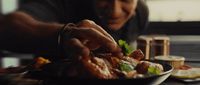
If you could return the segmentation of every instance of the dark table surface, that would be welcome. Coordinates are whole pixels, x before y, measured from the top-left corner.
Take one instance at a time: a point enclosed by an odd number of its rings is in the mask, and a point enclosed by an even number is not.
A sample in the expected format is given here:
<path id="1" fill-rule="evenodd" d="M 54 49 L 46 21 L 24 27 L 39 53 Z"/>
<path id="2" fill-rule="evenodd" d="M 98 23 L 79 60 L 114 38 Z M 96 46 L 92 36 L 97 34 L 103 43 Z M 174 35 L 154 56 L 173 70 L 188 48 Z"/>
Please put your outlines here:
<path id="1" fill-rule="evenodd" d="M 163 85 L 200 85 L 200 80 L 195 82 L 185 82 L 181 80 L 170 78 L 169 78 L 162 83 L 160 84 Z"/>
<path id="2" fill-rule="evenodd" d="M 8 75 L 10 76 L 5 76 L 9 78 L 10 77 L 14 76 L 18 76 L 19 77 L 14 78 L 9 81 L 8 81 L 6 80 L 5 82 L 5 77 L 3 81 L 2 79 L 2 75 L 0 78 L 0 85 L 42 85 L 41 82 L 41 81 L 29 79 L 22 79 L 22 77 L 20 77 L 20 75 Z M 188 82 L 184 81 L 180 79 L 177 79 L 170 77 L 162 83 L 160 84 L 163 85 L 200 85 L 200 78 L 198 81 Z M 196 67 L 200 67 L 200 61 L 188 61 L 184 63 L 187 63 L 185 64 Z M 7 82 L 11 82 L 10 81 L 12 82 L 11 84 L 7 84 Z"/>

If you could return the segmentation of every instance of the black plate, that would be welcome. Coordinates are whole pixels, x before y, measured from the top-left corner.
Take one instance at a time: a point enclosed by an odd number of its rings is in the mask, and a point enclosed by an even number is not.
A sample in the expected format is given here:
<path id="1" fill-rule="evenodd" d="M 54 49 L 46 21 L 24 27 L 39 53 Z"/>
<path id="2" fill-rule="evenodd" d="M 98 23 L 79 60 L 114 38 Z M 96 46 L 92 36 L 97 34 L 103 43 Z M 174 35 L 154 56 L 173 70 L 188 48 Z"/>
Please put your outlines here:
<path id="1" fill-rule="evenodd" d="M 53 79 L 49 78 L 45 80 L 43 80 L 43 85 L 66 85 L 66 83 L 71 83 L 77 85 L 75 84 L 80 84 L 80 83 L 84 85 L 87 84 L 87 85 L 90 84 L 94 85 L 96 84 L 100 85 L 99 84 L 105 85 L 103 84 L 108 84 L 108 83 L 112 85 L 117 84 L 117 85 L 119 84 L 126 85 L 130 84 L 145 85 L 158 85 L 162 83 L 164 81 L 170 76 L 173 69 L 171 65 L 164 63 L 159 63 L 162 64 L 164 68 L 164 72 L 162 74 L 158 75 L 151 76 L 142 78 L 124 79 L 112 79 L 106 80 L 102 79 L 104 80 L 98 79 L 80 79 L 64 78 L 55 78 Z"/>

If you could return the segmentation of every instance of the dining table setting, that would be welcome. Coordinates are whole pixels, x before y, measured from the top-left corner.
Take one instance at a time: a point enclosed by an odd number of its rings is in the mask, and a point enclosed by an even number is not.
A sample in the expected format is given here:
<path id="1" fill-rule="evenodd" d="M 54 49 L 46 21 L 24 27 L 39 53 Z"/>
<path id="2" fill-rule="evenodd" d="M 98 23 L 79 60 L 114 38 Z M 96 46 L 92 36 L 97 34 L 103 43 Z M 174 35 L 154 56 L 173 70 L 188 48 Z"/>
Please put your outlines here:
<path id="1" fill-rule="evenodd" d="M 189 60 L 187 61 L 186 59 L 185 64 L 190 66 L 192 68 L 185 70 L 179 70 L 180 74 L 179 75 L 174 72 L 174 74 L 172 73 L 170 77 L 161 84 L 162 85 L 199 85 L 200 83 L 200 79 L 199 75 L 200 71 L 200 64 L 199 66 L 200 61 L 193 61 L 195 60 L 189 61 Z"/>
<path id="2" fill-rule="evenodd" d="M 171 55 L 169 52 L 169 38 L 166 36 L 160 36 L 157 38 L 149 39 L 153 36 L 143 37 L 139 39 L 139 43 L 143 42 L 143 47 L 141 46 L 136 49 L 132 51 L 126 51 L 130 53 L 128 53 L 122 57 L 114 57 L 110 54 L 92 53 L 87 57 L 81 58 L 78 60 L 62 59 L 64 60 L 54 61 L 50 60 L 42 56 L 37 56 L 32 59 L 28 64 L 24 65 L 5 67 L 7 68 L 0 68 L 0 85 L 65 85 L 68 83 L 78 84 L 81 82 L 87 84 L 93 84 L 93 82 L 100 84 L 105 84 L 110 83 L 115 84 L 125 84 L 134 83 L 142 85 L 200 85 L 200 60 L 194 60 L 186 59 L 185 57 L 176 55 Z M 159 41 L 159 45 L 155 45 L 155 41 L 153 46 L 160 46 L 159 48 L 157 47 L 153 48 L 154 50 L 154 57 L 148 53 L 152 52 L 148 45 L 150 45 L 150 40 L 155 40 Z M 124 47 L 125 51 L 130 49 L 124 46 L 129 46 L 122 40 L 120 46 Z M 168 44 L 166 46 L 166 40 Z"/>
<path id="3" fill-rule="evenodd" d="M 65 82 L 60 82 L 55 81 L 58 79 L 50 80 L 44 80 L 46 75 L 40 75 L 43 74 L 39 72 L 41 71 L 21 71 L 26 67 L 12 67 L 8 68 L 0 69 L 0 84 L 3 85 L 63 85 L 59 83 L 63 83 Z M 163 81 L 158 85 L 199 85 L 200 83 L 200 77 L 198 76 L 196 76 L 196 78 L 189 77 L 187 78 L 180 78 L 180 74 L 179 77 L 174 77 L 172 73 L 171 73 L 169 77 L 165 78 L 167 79 Z M 137 81 L 133 79 L 128 79 L 126 80 L 113 80 L 109 81 L 103 80 L 99 80 L 102 84 L 102 81 L 108 83 L 124 83 L 122 82 L 130 83 L 141 82 L 141 80 Z M 68 79 L 70 78 L 63 80 L 69 82 L 73 82 L 78 83 L 74 81 L 80 81 L 84 83 L 88 83 L 88 81 L 96 81 L 98 80 L 93 80 L 89 79 L 88 80 L 84 79 L 79 79 L 73 80 L 75 79 Z M 197 68 L 198 68 L 198 73 L 199 71 L 200 73 L 199 69 L 200 71 L 199 67 L 198 67 L 200 62 L 198 61 L 186 61 L 185 63 L 188 65 L 193 66 Z M 145 85 L 150 85 L 146 83 Z M 149 79 L 147 78 L 146 78 L 147 80 Z M 43 76 L 43 80 L 42 77 L 42 76 Z M 9 71 L 11 72 L 8 72 Z"/>
<path id="4" fill-rule="evenodd" d="M 14 67 L 2 68 L 0 70 L 0 84 L 3 85 L 63 85 L 70 82 L 76 83 L 81 81 L 82 82 L 88 84 L 92 84 L 91 80 L 92 81 L 103 84 L 106 83 L 132 83 L 139 83 L 143 85 L 191 85 L 199 85 L 200 83 L 200 75 L 199 77 L 200 68 L 199 61 L 189 61 L 185 60 L 184 62 L 184 66 L 178 69 L 174 69 L 171 65 L 165 62 L 160 64 L 164 65 L 163 66 L 165 70 L 166 71 L 159 75 L 154 75 L 142 78 L 131 78 L 119 79 L 121 78 L 113 79 L 101 79 L 93 78 L 95 79 L 87 78 L 77 78 L 65 77 L 66 74 L 63 73 L 64 69 L 68 68 L 69 63 L 66 59 L 64 62 L 54 63 L 53 63 L 48 60 L 41 57 L 40 57 L 39 61 L 35 62 L 35 61 L 30 63 L 29 65 L 23 66 Z M 42 69 L 36 69 L 43 64 L 48 64 Z M 152 61 L 151 59 L 151 62 L 155 62 L 154 60 Z M 181 71 L 177 73 L 176 72 L 176 71 Z M 147 81 L 145 82 L 142 81 Z"/>

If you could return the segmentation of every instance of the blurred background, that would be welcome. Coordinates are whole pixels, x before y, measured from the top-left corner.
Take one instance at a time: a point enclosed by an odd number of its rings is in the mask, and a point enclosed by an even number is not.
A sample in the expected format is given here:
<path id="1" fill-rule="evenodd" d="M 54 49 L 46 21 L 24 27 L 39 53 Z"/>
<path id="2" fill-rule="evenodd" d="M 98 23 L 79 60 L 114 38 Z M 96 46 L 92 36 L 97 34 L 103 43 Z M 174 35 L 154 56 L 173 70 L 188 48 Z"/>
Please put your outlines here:
<path id="1" fill-rule="evenodd" d="M 150 23 L 148 29 L 145 33 L 145 35 L 165 35 L 169 36 L 170 40 L 170 54 L 184 56 L 186 59 L 196 61 L 194 60 L 199 61 L 200 59 L 200 8 L 200 0 L 145 0 L 149 8 L 150 12 L 150 18 L 149 16 Z M 0 63 L 1 67 L 4 67 L 21 65 L 25 64 L 33 58 L 35 56 L 32 54 L 22 54 L 5 51 L 2 51 L 0 55 L 1 61 Z M 21 3 L 22 5 L 25 0 L 0 0 L 0 13 L 5 14 L 9 13 L 15 10 Z"/>

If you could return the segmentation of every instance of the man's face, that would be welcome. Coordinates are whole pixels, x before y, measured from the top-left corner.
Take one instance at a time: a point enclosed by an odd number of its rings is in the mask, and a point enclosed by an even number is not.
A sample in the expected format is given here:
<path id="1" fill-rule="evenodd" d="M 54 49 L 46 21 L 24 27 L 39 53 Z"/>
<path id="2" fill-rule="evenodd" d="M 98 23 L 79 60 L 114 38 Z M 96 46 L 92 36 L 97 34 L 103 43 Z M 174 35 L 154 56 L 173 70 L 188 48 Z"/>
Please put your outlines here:
<path id="1" fill-rule="evenodd" d="M 132 16 L 136 14 L 135 11 L 137 5 L 137 1 L 139 0 L 95 0 L 95 5 L 94 3 L 95 9 L 96 11 L 101 20 L 103 20 L 111 30 L 119 30 Z"/>

